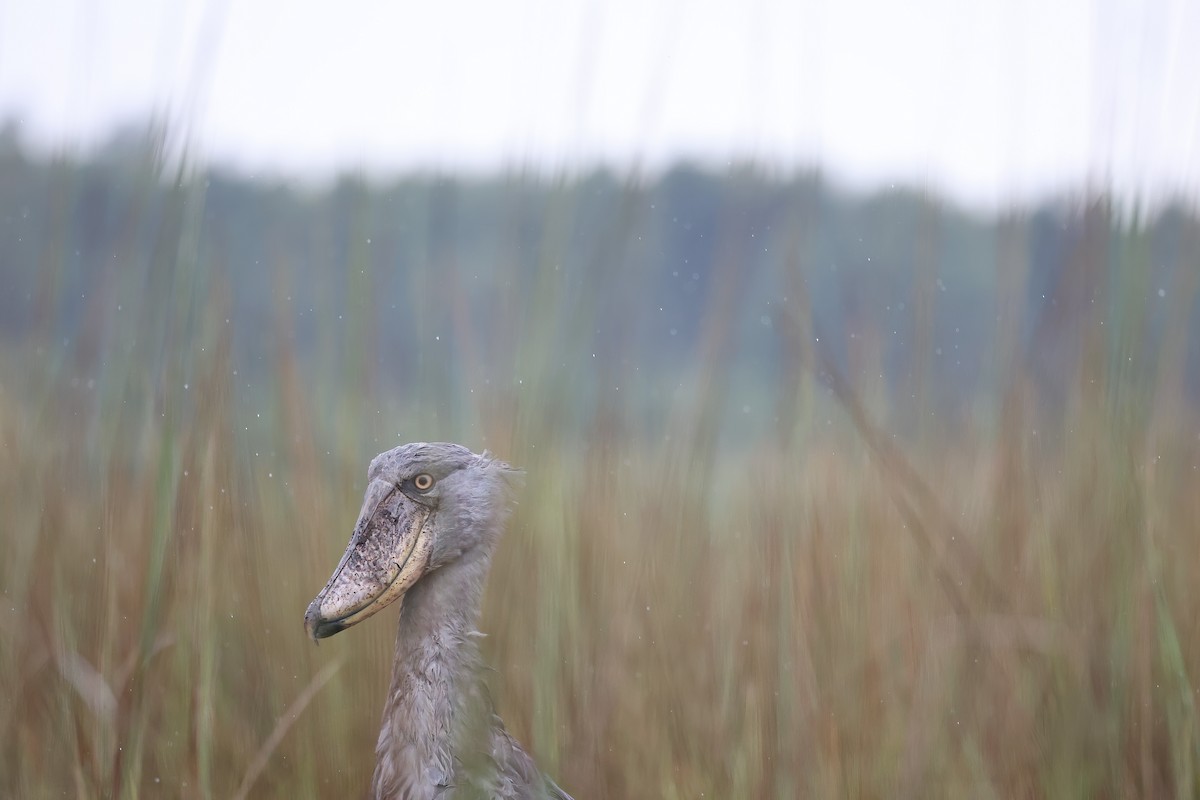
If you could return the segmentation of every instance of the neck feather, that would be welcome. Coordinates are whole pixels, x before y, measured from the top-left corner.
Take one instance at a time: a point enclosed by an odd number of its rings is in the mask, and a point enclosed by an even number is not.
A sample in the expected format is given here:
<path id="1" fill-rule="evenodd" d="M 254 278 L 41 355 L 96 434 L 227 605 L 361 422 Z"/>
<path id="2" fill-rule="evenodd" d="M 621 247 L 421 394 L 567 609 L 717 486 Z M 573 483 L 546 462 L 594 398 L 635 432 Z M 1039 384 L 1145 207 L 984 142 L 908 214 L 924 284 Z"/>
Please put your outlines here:
<path id="1" fill-rule="evenodd" d="M 410 798 L 416 800 L 435 796 L 439 787 L 454 785 L 455 753 L 478 743 L 463 741 L 481 735 L 491 714 L 479 678 L 480 657 L 475 640 L 477 620 L 491 553 L 479 548 L 421 578 L 405 596 L 400 616 L 393 672 L 377 747 L 377 764 L 372 785 L 375 798 Z"/>

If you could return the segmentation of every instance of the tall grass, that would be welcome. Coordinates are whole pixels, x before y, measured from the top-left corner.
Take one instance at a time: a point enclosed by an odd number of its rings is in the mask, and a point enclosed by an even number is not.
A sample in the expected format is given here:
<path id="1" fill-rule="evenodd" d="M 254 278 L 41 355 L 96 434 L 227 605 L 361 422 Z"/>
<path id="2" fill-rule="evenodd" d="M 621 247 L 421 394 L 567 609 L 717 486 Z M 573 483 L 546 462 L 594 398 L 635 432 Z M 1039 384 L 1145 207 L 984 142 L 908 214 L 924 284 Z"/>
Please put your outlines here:
<path id="1" fill-rule="evenodd" d="M 394 612 L 317 647 L 304 637 L 301 614 L 336 562 L 357 511 L 367 457 L 403 440 L 447 438 L 492 450 L 527 468 L 527 488 L 493 567 L 482 623 L 492 691 L 509 728 L 576 797 L 1192 797 L 1200 791 L 1196 681 L 1200 671 L 1200 486 L 1197 418 L 1181 384 L 1200 248 L 1186 249 L 1151 380 L 1125 366 L 1147 343 L 1138 309 L 1146 252 L 1114 247 L 1106 207 L 1091 207 L 1096 223 L 1059 290 L 1092 298 L 1091 311 L 1068 320 L 1080 342 L 1062 412 L 1044 411 L 1014 330 L 996 338 L 1000 382 L 989 413 L 947 425 L 926 418 L 904 437 L 888 426 L 906 399 L 864 382 L 873 367 L 870 342 L 843 367 L 825 349 L 837 338 L 800 302 L 779 333 L 790 366 L 777 385 L 778 435 L 732 447 L 718 429 L 724 385 L 732 379 L 739 264 L 722 264 L 688 383 L 662 403 L 664 424 L 651 435 L 629 421 L 650 380 L 606 360 L 600 381 L 622 386 L 589 406 L 579 434 L 563 421 L 580 414 L 557 357 L 584 357 L 574 326 L 603 312 L 554 273 L 556 241 L 547 241 L 532 314 L 519 296 L 501 296 L 502 326 L 516 337 L 512 384 L 480 392 L 466 419 L 448 413 L 491 333 L 461 314 L 454 321 L 470 351 L 431 353 L 416 377 L 434 402 L 423 407 L 388 397 L 369 372 L 371 276 L 364 265 L 346 299 L 317 310 L 325 325 L 342 313 L 353 317 L 345 355 L 319 343 L 312 358 L 296 351 L 288 320 L 288 264 L 277 265 L 273 357 L 248 379 L 233 360 L 227 280 L 197 255 L 204 191 L 181 175 L 157 251 L 116 290 L 123 308 L 102 313 L 101 336 L 59 343 L 44 332 L 0 351 L 0 494 L 5 539 L 0 574 L 0 795 L 16 797 L 346 797 L 366 792 L 392 649 Z M 1020 303 L 1022 219 L 1013 217 L 998 248 L 997 308 Z M 787 284 L 803 296 L 807 218 L 800 215 Z M 918 330 L 932 331 L 933 285 L 914 304 Z M 639 199 L 634 187 L 613 237 L 629 238 Z M 433 274 L 413 274 L 413 292 L 432 291 Z M 61 292 L 49 263 L 46 292 Z"/>

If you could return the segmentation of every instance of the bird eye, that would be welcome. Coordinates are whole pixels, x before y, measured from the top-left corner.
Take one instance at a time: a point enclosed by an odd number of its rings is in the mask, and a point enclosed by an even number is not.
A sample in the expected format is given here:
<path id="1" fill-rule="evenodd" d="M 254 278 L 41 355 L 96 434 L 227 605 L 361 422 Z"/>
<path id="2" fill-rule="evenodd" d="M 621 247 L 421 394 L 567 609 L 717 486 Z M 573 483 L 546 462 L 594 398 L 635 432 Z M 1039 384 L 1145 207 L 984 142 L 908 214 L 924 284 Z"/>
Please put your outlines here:
<path id="1" fill-rule="evenodd" d="M 416 476 L 413 480 L 413 484 L 417 490 L 424 492 L 428 490 L 433 486 L 434 480 L 431 475 L 422 473 Z"/>

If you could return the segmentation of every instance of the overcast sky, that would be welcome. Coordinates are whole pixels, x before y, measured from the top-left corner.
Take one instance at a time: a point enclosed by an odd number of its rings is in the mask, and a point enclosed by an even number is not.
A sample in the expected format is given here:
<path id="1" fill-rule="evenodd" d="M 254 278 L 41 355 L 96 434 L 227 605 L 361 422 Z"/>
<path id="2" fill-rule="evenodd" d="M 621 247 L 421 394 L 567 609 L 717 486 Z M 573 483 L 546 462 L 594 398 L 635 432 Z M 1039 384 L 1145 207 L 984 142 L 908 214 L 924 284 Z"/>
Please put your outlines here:
<path id="1" fill-rule="evenodd" d="M 599 162 L 654 170 L 682 156 L 719 164 L 744 157 L 782 166 L 815 165 L 859 188 L 899 182 L 931 184 L 975 205 L 990 206 L 1086 183 L 1114 186 L 1127 197 L 1160 197 L 1171 191 L 1200 199 L 1200 1 L 1088 2 L 1081 0 L 856 0 L 781 2 L 722 0 L 679 2 L 556 0 L 373 2 L 163 2 L 159 0 L 0 0 L 0 117 L 19 118 L 28 137 L 50 147 L 92 145 L 120 123 L 163 114 L 210 159 L 252 172 L 323 177 L 345 167 L 381 175 L 416 166 L 487 169 L 517 164 L 554 170 Z"/>

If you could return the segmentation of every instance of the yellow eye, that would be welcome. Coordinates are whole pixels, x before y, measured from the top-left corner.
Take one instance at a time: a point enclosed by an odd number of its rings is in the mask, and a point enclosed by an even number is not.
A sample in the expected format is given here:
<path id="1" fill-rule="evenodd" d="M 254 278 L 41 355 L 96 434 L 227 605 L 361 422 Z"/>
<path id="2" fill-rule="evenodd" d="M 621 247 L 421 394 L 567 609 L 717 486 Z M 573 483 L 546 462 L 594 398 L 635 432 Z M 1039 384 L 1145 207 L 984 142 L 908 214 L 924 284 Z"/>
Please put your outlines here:
<path id="1" fill-rule="evenodd" d="M 422 473 L 416 476 L 413 480 L 413 484 L 417 490 L 424 492 L 430 489 L 433 485 L 434 481 L 431 475 Z"/>

